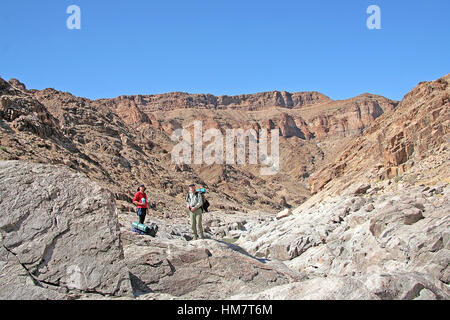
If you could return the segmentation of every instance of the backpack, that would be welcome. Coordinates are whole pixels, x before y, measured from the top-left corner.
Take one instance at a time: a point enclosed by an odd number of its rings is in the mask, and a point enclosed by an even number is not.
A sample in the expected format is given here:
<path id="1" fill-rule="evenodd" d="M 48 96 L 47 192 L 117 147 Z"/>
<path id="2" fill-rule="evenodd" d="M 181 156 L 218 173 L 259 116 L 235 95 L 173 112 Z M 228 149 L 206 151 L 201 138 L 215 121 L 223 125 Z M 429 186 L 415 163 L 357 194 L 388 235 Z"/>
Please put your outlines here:
<path id="1" fill-rule="evenodd" d="M 158 225 L 156 223 L 152 223 L 149 227 L 147 232 L 147 236 L 148 235 L 152 237 L 156 237 L 156 235 L 159 229 Z"/>
<path id="2" fill-rule="evenodd" d="M 210 207 L 210 203 L 209 202 L 206 198 L 205 193 L 206 195 L 206 190 L 204 188 L 196 190 L 197 193 L 201 193 L 202 195 L 203 202 L 202 207 L 201 206 L 203 212 L 208 212 L 208 208 Z"/>
<path id="3" fill-rule="evenodd" d="M 132 225 L 132 231 L 141 235 L 148 235 L 155 238 L 159 228 L 158 225 L 155 223 L 151 223 L 151 225 L 149 226 L 142 224 L 137 223 L 139 222 L 134 222 Z"/>

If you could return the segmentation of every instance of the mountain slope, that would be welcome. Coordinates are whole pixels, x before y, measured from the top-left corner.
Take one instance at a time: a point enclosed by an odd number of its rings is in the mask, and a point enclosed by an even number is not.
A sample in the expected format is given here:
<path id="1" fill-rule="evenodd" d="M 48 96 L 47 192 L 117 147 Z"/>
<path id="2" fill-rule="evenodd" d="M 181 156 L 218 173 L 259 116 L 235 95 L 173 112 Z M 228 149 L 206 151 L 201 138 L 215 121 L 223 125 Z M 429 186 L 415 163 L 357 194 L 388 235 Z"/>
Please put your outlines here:
<path id="1" fill-rule="evenodd" d="M 450 127 L 450 74 L 435 81 L 421 83 L 405 96 L 397 108 L 388 112 L 378 119 L 366 130 L 362 136 L 356 139 L 332 162 L 315 172 L 311 180 L 312 192 L 316 192 L 322 189 L 326 189 L 334 193 L 338 193 L 354 182 L 364 180 L 373 181 L 396 177 L 411 169 L 421 160 L 448 147 Z M 441 166 L 443 171 L 438 174 L 442 177 L 449 177 L 448 167 L 444 161 Z"/>
<path id="2" fill-rule="evenodd" d="M 4 150 L 0 152 L 0 158 L 6 160 L 23 160 L 64 165 L 84 174 L 113 191 L 121 207 L 133 209 L 129 203 L 137 185 L 145 182 L 152 190 L 153 209 L 159 214 L 170 213 L 182 214 L 182 204 L 186 185 L 194 181 L 208 189 L 213 208 L 229 210 L 250 210 L 261 209 L 275 213 L 286 204 L 293 206 L 299 205 L 310 196 L 309 176 L 320 168 L 323 161 L 334 155 L 346 142 L 351 141 L 383 113 L 395 108 L 397 103 L 382 97 L 366 94 L 349 100 L 335 101 L 317 92 L 286 93 L 277 91 L 248 95 L 230 96 L 195 95 L 180 93 L 144 96 L 122 96 L 114 99 L 90 100 L 52 89 L 38 90 L 29 90 L 17 80 L 13 79 L 9 82 L 1 80 L 1 143 Z M 218 128 L 223 132 L 229 128 L 250 129 L 279 129 L 281 172 L 274 176 L 262 176 L 260 172 L 261 164 L 227 165 L 174 165 L 171 160 L 171 152 L 175 144 L 169 137 L 175 129 L 182 128 L 192 130 L 194 121 L 202 121 L 204 131 L 210 128 Z"/>
<path id="3" fill-rule="evenodd" d="M 450 74 L 436 81 L 421 83 L 405 96 L 397 108 L 380 117 L 358 138 L 347 146 L 339 157 L 314 174 L 311 180 L 316 193 L 304 203 L 295 209 L 278 215 L 278 219 L 270 221 L 252 221 L 245 224 L 245 230 L 233 236 L 238 239 L 236 243 L 251 254 L 264 259 L 280 260 L 293 271 L 306 276 L 309 280 L 275 287 L 256 294 L 236 295 L 233 299 L 392 299 L 448 300 L 450 296 L 449 284 L 450 278 L 449 262 L 450 196 L 449 86 Z"/>

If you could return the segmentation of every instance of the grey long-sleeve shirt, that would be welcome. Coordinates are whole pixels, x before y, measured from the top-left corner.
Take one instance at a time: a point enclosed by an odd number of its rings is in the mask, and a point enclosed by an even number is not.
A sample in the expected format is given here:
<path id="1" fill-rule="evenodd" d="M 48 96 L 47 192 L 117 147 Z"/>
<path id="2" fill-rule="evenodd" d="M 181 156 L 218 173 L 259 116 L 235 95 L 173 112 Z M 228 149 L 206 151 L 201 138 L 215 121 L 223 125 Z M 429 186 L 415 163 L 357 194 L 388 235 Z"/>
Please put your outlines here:
<path id="1" fill-rule="evenodd" d="M 203 203 L 203 199 L 201 193 L 199 192 L 195 194 L 190 192 L 187 194 L 186 200 L 186 204 L 195 209 L 195 210 L 201 207 Z"/>

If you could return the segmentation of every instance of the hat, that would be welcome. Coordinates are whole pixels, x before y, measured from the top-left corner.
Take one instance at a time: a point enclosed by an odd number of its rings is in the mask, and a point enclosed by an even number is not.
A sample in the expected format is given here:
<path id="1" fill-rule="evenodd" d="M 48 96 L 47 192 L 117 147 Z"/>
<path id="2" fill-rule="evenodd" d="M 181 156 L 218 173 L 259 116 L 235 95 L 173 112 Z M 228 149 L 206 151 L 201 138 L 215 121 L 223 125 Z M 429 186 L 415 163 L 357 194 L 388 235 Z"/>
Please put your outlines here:
<path id="1" fill-rule="evenodd" d="M 195 184 L 190 184 L 189 187 L 195 187 Z"/>
<path id="2" fill-rule="evenodd" d="M 140 187 L 144 187 L 144 190 L 146 190 L 146 188 L 144 184 L 142 184 L 138 187 L 137 191 L 139 191 Z"/>

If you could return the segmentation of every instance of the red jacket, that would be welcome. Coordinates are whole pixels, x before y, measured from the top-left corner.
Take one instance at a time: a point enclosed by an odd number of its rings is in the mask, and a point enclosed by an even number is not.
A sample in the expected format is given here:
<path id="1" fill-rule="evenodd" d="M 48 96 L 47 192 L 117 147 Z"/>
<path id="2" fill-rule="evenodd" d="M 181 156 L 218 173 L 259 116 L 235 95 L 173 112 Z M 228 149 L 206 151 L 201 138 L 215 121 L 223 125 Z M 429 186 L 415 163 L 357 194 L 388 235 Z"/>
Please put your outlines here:
<path id="1" fill-rule="evenodd" d="M 137 208 L 148 208 L 147 203 L 147 197 L 146 193 L 142 193 L 141 191 L 138 191 L 135 195 L 133 199 L 133 203 L 134 202 L 136 201 L 140 203 L 140 205 L 137 205 Z M 143 204 L 142 199 L 145 199 L 145 201 Z"/>

